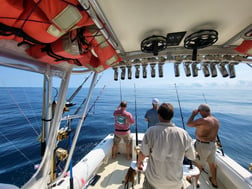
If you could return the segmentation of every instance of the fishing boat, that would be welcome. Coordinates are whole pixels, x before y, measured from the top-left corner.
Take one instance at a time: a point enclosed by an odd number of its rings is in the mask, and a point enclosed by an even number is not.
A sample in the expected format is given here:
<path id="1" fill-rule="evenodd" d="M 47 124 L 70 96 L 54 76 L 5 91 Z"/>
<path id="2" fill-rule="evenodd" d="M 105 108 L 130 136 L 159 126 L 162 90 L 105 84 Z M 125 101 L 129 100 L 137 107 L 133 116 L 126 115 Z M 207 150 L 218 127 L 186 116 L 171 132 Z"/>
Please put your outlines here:
<path id="1" fill-rule="evenodd" d="M 1 2 L 0 23 L 0 65 L 3 66 L 41 74 L 44 78 L 43 85 L 42 123 L 41 146 L 42 159 L 35 173 L 21 188 L 26 189 L 53 189 L 114 188 L 124 188 L 123 180 L 129 167 L 135 168 L 137 172 L 134 188 L 141 188 L 145 171 L 136 169 L 137 151 L 143 138 L 143 133 L 132 133 L 132 160 L 125 159 L 125 153 L 124 144 L 120 142 L 117 159 L 111 159 L 111 151 L 113 143 L 113 133 L 108 135 L 77 163 L 73 166 L 71 161 L 81 128 L 88 112 L 88 106 L 99 74 L 109 69 L 114 69 L 114 81 L 142 77 L 147 78 L 147 69 L 151 69 L 151 77 L 155 79 L 156 67 L 158 68 L 158 77 L 163 77 L 163 64 L 174 64 L 174 77 L 180 77 L 180 68 L 184 69 L 186 77 L 197 77 L 200 71 L 207 77 L 216 77 L 218 73 L 223 77 L 236 78 L 235 67 L 241 64 L 251 64 L 252 48 L 252 4 L 251 0 L 240 0 L 204 1 L 200 0 L 186 1 L 162 0 L 155 1 L 147 0 L 105 0 L 63 0 L 5 0 Z M 240 165 L 223 152 L 220 145 L 216 154 L 218 170 L 218 189 L 252 189 L 252 177 L 251 172 Z M 63 116 L 64 107 L 72 105 L 70 100 L 66 98 L 71 74 L 88 74 L 92 73 L 92 79 L 87 96 L 83 102 L 83 106 L 81 110 L 72 115 Z M 184 165 L 183 170 L 184 175 L 183 180 L 184 188 L 196 188 L 196 183 L 189 184 L 184 177 L 188 175 L 194 176 L 199 173 L 195 165 Z M 205 189 L 212 188 L 208 173 L 207 165 L 200 177 L 200 188 Z M 56 104 L 53 100 L 52 93 L 53 89 L 52 80 L 55 76 L 61 80 Z M 71 134 L 70 149 L 66 150 L 58 147 L 59 142 L 67 139 Z M 68 124 L 64 128 L 61 123 L 65 121 L 71 124 L 72 120 L 78 120 L 74 132 Z M 13 189 L 20 188 L 10 183 L 2 183 L 0 189 Z M 60 160 L 65 161 L 64 170 L 56 170 L 55 162 Z M 146 159 L 145 166 L 149 166 Z"/>

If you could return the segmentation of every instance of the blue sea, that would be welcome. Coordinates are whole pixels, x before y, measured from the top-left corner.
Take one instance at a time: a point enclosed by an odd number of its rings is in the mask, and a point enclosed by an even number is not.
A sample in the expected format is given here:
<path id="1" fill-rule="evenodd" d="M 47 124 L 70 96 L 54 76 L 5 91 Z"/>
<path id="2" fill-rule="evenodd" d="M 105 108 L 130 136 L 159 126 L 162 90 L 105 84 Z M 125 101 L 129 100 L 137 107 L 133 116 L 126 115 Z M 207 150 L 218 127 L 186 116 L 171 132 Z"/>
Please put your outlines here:
<path id="1" fill-rule="evenodd" d="M 113 132 L 113 111 L 119 104 L 122 99 L 128 101 L 128 111 L 131 112 L 136 119 L 136 124 L 132 126 L 131 131 L 134 132 L 137 126 L 139 132 L 146 132 L 147 124 L 144 119 L 144 115 L 147 109 L 151 108 L 151 101 L 154 97 L 159 98 L 160 102 L 168 102 L 174 105 L 175 111 L 173 122 L 177 125 L 187 130 L 193 138 L 195 129 L 187 127 L 185 123 L 193 110 L 197 108 L 200 103 L 208 103 L 211 108 L 212 114 L 218 118 L 221 124 L 219 132 L 219 136 L 223 146 L 224 152 L 240 164 L 247 169 L 252 160 L 252 115 L 252 90 L 215 89 L 189 88 L 182 88 L 177 85 L 177 92 L 175 86 L 159 89 L 147 89 L 125 88 L 121 89 L 111 88 L 96 88 L 89 104 L 88 115 L 82 127 L 81 132 L 74 155 L 74 164 L 78 161 L 104 137 L 108 134 Z M 28 180 L 35 171 L 34 166 L 40 163 L 40 149 L 39 136 L 41 129 L 42 88 L 13 88 L 1 87 L 0 92 L 0 183 L 10 183 L 21 186 Z M 63 115 L 72 115 L 81 104 L 87 93 L 88 89 L 83 88 L 73 100 L 73 102 L 77 104 L 69 109 L 71 110 Z M 70 88 L 68 92 L 68 98 L 76 90 Z M 53 97 L 57 100 L 56 90 L 53 90 Z M 76 126 L 72 124 L 72 129 Z"/>

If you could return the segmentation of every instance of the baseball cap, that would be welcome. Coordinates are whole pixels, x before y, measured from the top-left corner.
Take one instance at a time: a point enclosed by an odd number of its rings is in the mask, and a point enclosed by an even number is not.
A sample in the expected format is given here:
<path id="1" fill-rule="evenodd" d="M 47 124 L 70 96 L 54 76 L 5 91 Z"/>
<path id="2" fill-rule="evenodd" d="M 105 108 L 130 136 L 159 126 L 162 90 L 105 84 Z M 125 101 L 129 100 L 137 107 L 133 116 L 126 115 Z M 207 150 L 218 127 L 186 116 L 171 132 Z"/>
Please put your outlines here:
<path id="1" fill-rule="evenodd" d="M 152 104 L 159 104 L 159 100 L 157 98 L 153 98 L 152 100 Z"/>

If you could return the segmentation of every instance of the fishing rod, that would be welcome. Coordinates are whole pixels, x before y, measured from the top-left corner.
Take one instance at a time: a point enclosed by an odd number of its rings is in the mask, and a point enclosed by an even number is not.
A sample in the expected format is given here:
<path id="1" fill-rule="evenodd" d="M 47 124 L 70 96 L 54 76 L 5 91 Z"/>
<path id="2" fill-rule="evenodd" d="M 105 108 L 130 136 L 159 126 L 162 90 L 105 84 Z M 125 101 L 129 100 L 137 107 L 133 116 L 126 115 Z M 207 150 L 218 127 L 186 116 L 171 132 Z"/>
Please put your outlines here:
<path id="1" fill-rule="evenodd" d="M 73 130 L 71 127 L 71 125 L 73 118 L 69 118 L 67 122 L 67 128 L 66 133 L 67 131 L 66 137 L 67 135 L 69 139 L 68 141 L 69 149 L 71 149 L 73 145 L 72 145 L 73 143 L 72 134 L 71 134 Z M 71 159 L 69 161 L 69 174 L 70 172 L 69 179 L 69 185 L 70 189 L 72 189 L 74 188 L 73 175 L 73 162 L 71 157 L 69 156 Z M 105 88 L 105 84 L 104 87 L 103 86 L 102 90 L 95 100 L 94 102 L 87 112 L 84 118 L 83 119 L 83 124 L 84 122 L 91 111 L 100 97 Z M 77 115 L 82 105 L 86 102 L 86 98 L 84 98 L 79 108 L 78 107 L 74 114 Z M 94 84 L 94 88 L 98 82 L 101 78 L 101 76 L 100 75 L 99 80 L 98 78 Z M 65 169 L 61 172 L 65 172 L 66 171 Z M 74 134 L 74 137 L 76 137 L 76 134 Z"/>
<path id="2" fill-rule="evenodd" d="M 92 74 L 92 72 L 91 72 L 88 77 L 86 77 L 84 81 L 82 83 L 74 92 L 67 101 L 68 102 L 70 103 L 73 99 L 79 92 L 85 83 L 89 78 Z"/>
<path id="3" fill-rule="evenodd" d="M 181 118 L 182 120 L 183 129 L 186 130 L 185 128 L 183 116 L 182 109 L 180 103 L 178 92 L 176 85 L 176 84 L 175 82 L 175 86 L 177 97 L 178 103 L 179 105 Z M 186 157 L 184 157 L 183 165 L 184 164 L 188 164 L 191 166 L 188 168 L 193 169 L 192 161 Z"/>
<path id="4" fill-rule="evenodd" d="M 122 103 L 122 96 L 121 83 L 121 79 L 120 81 L 120 100 Z"/>
<path id="5" fill-rule="evenodd" d="M 137 109 L 136 94 L 136 86 L 134 82 L 134 88 L 135 102 L 135 122 L 136 128 L 135 126 L 136 141 L 136 147 L 138 147 L 138 128 L 137 113 Z M 139 170 L 138 173 L 138 184 L 140 183 L 141 175 Z M 136 163 L 138 160 L 138 153 L 136 153 Z"/>
<path id="6" fill-rule="evenodd" d="M 204 93 L 202 93 L 205 103 L 208 104 L 205 96 Z"/>
<path id="7" fill-rule="evenodd" d="M 185 129 L 184 120 L 181 107 L 180 103 L 180 99 L 179 98 L 177 89 L 176 84 L 175 82 L 175 86 L 177 97 L 178 102 L 180 111 L 181 118 L 184 131 L 185 130 L 187 129 Z"/>
<path id="8" fill-rule="evenodd" d="M 98 96 L 96 98 L 92 105 L 89 109 L 84 119 L 85 120 L 91 111 L 95 106 L 96 102 L 98 101 L 102 94 L 105 89 L 106 85 L 104 85 Z"/>
<path id="9" fill-rule="evenodd" d="M 136 87 L 134 83 L 134 87 L 135 99 L 135 121 L 136 125 L 135 123 L 136 127 L 135 129 L 136 137 L 136 146 L 138 146 L 138 130 L 137 117 L 137 113 L 136 98 Z M 137 161 L 138 159 L 138 154 L 137 156 Z"/>
<path id="10" fill-rule="evenodd" d="M 218 148 L 219 147 L 221 151 L 223 156 L 224 156 L 224 150 L 221 142 L 219 136 L 217 132 L 217 139 L 216 137 L 217 141 L 216 140 L 217 144 Z M 205 97 L 204 93 L 202 93 L 205 103 L 208 104 Z"/>
<path id="11" fill-rule="evenodd" d="M 83 104 L 85 103 L 86 99 L 85 97 L 82 102 L 79 107 L 78 107 L 74 113 L 74 115 L 78 114 L 78 113 L 80 110 Z M 97 80 L 95 84 L 95 87 L 101 78 L 101 75 Z"/>
<path id="12" fill-rule="evenodd" d="M 134 86 L 135 100 L 135 116 L 136 130 L 135 128 L 136 136 L 136 147 L 138 147 L 138 132 L 137 117 L 137 113 L 136 98 L 136 85 L 134 82 Z M 138 179 L 138 185 L 140 182 L 141 176 L 139 170 L 137 175 Z M 138 160 L 138 153 L 136 153 L 136 163 Z"/>

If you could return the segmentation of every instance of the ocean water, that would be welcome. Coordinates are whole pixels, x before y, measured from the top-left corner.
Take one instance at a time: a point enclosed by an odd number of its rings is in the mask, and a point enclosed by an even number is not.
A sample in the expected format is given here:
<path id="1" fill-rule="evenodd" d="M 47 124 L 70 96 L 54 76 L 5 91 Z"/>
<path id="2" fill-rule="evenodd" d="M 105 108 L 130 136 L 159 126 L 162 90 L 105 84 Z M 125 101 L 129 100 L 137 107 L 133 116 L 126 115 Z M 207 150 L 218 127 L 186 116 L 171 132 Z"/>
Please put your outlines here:
<path id="1" fill-rule="evenodd" d="M 126 89 L 96 88 L 89 105 L 88 115 L 82 127 L 81 132 L 74 155 L 73 163 L 77 162 L 104 137 L 108 134 L 113 132 L 113 111 L 119 104 L 122 99 L 128 101 L 128 111 L 132 113 L 137 120 L 136 124 L 132 126 L 131 131 L 134 132 L 137 125 L 138 132 L 146 132 L 147 124 L 144 119 L 144 115 L 147 109 L 151 108 L 151 99 L 155 97 L 159 98 L 160 102 L 168 102 L 174 105 L 175 111 L 175 115 L 173 121 L 176 125 L 186 129 L 194 139 L 194 130 L 196 129 L 187 127 L 185 123 L 191 114 L 192 110 L 196 108 L 202 103 L 209 103 L 213 115 L 219 119 L 221 126 L 219 132 L 219 136 L 223 146 L 224 152 L 240 164 L 247 169 L 252 160 L 252 152 L 251 148 L 252 144 L 252 90 L 212 89 L 198 89 L 180 88 L 178 85 L 176 94 L 176 88 L 171 86 L 170 88 L 156 89 L 142 89 L 128 88 Z M 34 166 L 40 162 L 40 147 L 39 138 L 41 123 L 41 105 L 42 88 L 0 88 L 0 183 L 9 183 L 21 186 L 28 180 L 35 171 Z M 77 108 L 81 105 L 82 100 L 88 92 L 84 87 L 72 101 L 77 104 L 71 108 L 65 115 L 74 113 Z M 68 97 L 75 91 L 69 88 Z M 72 127 L 73 129 L 76 122 L 74 120 Z M 56 95 L 56 91 L 53 91 L 53 95 Z M 56 101 L 58 96 L 55 96 Z"/>

